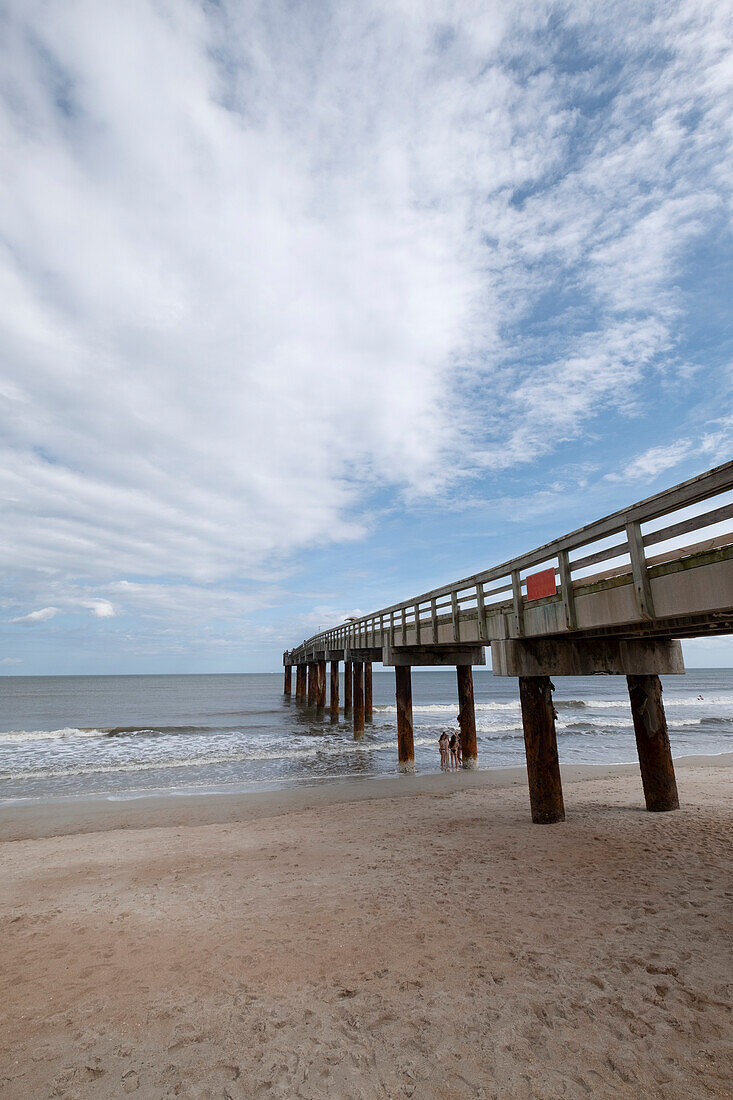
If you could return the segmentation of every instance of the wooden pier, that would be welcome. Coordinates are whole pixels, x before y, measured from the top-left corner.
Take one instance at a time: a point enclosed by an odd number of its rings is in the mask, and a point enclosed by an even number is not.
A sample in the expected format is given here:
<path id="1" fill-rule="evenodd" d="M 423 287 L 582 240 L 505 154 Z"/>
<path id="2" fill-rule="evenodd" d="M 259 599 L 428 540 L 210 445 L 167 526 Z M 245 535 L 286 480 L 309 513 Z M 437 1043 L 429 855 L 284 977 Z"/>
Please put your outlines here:
<path id="1" fill-rule="evenodd" d="M 684 673 L 680 639 L 733 633 L 733 461 L 714 469 L 493 568 L 319 633 L 284 655 L 286 696 L 291 693 L 291 666 L 296 666 L 296 701 L 319 712 L 326 707 L 326 661 L 331 667 L 330 718 L 339 721 L 339 662 L 344 661 L 344 718 L 353 718 L 354 738 L 362 738 L 372 713 L 372 661 L 395 668 L 399 770 L 414 771 L 411 669 L 415 666 L 455 665 L 464 769 L 478 766 L 472 667 L 485 665 L 485 646 L 491 646 L 493 675 L 518 677 L 532 820 L 540 825 L 563 821 L 565 814 L 556 739 L 552 675 L 625 674 L 647 810 L 670 811 L 679 805 L 659 675 Z"/>

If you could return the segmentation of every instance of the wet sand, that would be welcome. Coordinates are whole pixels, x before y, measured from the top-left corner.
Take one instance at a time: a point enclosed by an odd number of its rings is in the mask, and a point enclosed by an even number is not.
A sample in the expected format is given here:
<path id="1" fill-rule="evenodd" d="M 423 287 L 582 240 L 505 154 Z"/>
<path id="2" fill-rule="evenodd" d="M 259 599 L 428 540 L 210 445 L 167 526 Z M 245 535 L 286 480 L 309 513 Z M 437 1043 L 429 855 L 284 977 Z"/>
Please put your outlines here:
<path id="1" fill-rule="evenodd" d="M 63 804 L 2 811 L 0 905 L 3 935 L 0 1019 L 0 1097 L 52 1097 L 417 1097 L 421 1098 L 730 1097 L 733 1093 L 730 997 L 732 979 L 731 756 L 677 762 L 681 811 L 648 815 L 635 767 L 564 768 L 567 823 L 543 828 L 529 822 L 526 781 L 519 771 L 380 780 L 266 795 Z"/>

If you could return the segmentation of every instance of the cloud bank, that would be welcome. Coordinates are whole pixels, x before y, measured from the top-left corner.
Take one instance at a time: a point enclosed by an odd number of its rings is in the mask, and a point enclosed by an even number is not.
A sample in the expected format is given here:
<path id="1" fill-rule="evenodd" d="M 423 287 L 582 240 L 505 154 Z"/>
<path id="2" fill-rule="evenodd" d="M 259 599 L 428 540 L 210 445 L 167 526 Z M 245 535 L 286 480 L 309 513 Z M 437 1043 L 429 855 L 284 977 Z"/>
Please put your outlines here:
<path id="1" fill-rule="evenodd" d="M 359 539 L 369 527 L 375 492 L 409 502 L 447 499 L 456 484 L 517 467 L 599 427 L 607 415 L 634 415 L 647 386 L 671 384 L 697 369 L 677 348 L 687 303 L 681 281 L 693 251 L 730 232 L 731 169 L 729 10 L 717 3 L 635 4 L 320 4 L 159 2 L 49 4 L 17 0 L 6 6 L 1 88 L 0 263 L 3 375 L 0 385 L 0 491 L 6 516 L 0 561 L 22 599 L 56 603 L 14 619 L 49 618 L 73 589 L 97 619 L 112 618 L 117 605 L 164 610 L 166 585 L 197 614 L 216 585 L 244 579 L 274 583 L 295 554 L 309 547 Z M 672 463 L 684 443 L 651 448 L 639 473 Z"/>

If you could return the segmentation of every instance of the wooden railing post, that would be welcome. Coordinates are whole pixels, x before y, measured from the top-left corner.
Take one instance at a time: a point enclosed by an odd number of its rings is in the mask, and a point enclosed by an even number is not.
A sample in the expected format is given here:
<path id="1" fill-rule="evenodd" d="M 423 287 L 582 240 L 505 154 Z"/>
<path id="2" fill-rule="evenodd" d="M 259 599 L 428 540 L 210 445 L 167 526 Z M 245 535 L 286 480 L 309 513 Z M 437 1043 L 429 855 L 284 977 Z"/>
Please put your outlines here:
<path id="1" fill-rule="evenodd" d="M 523 599 L 520 571 L 514 569 L 511 574 L 513 604 L 513 608 L 516 636 L 521 638 L 524 634 Z"/>
<path id="2" fill-rule="evenodd" d="M 558 554 L 558 563 L 561 586 L 561 593 L 567 629 L 572 630 L 578 629 L 571 569 L 567 550 L 560 550 Z"/>
<path id="3" fill-rule="evenodd" d="M 651 587 L 646 565 L 643 540 L 639 521 L 626 524 L 626 531 L 638 611 L 642 619 L 653 620 L 655 616 Z"/>
<path id="4" fill-rule="evenodd" d="M 488 636 L 485 607 L 483 582 L 479 582 L 476 587 L 477 601 L 477 633 L 480 641 L 484 641 L 488 640 Z"/>

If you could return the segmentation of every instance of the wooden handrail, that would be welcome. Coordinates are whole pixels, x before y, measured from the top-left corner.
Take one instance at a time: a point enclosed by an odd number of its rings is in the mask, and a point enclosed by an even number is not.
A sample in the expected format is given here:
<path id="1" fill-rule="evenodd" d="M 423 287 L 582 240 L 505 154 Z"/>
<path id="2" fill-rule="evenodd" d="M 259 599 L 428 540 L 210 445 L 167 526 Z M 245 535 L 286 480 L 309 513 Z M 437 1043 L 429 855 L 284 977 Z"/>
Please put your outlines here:
<path id="1" fill-rule="evenodd" d="M 419 622 L 428 631 L 442 608 L 446 610 L 454 622 L 454 633 L 460 633 L 460 603 L 476 601 L 476 607 L 498 593 L 513 591 L 515 607 L 522 590 L 521 573 L 586 546 L 613 535 L 635 529 L 644 524 L 733 489 L 733 460 L 567 534 L 516 558 L 465 578 L 371 613 L 349 624 L 345 631 L 343 625 L 318 633 L 290 652 L 312 650 L 316 644 L 338 639 L 344 644 L 349 640 L 356 649 L 360 639 L 376 634 L 376 619 L 389 618 L 390 632 L 393 623 L 404 639 L 408 622 L 415 626 L 415 609 L 419 606 Z M 642 546 L 650 546 L 733 518 L 733 504 L 727 504 L 641 536 Z M 625 538 L 611 546 L 568 562 L 569 575 L 573 585 L 585 582 L 588 578 L 572 580 L 572 572 L 629 552 L 629 541 Z M 477 586 L 496 580 L 509 582 L 484 592 L 481 602 L 477 598 Z M 487 603 L 480 613 L 490 615 L 506 604 L 503 600 L 500 604 Z M 632 572 L 630 565 L 621 568 L 620 572 Z"/>

